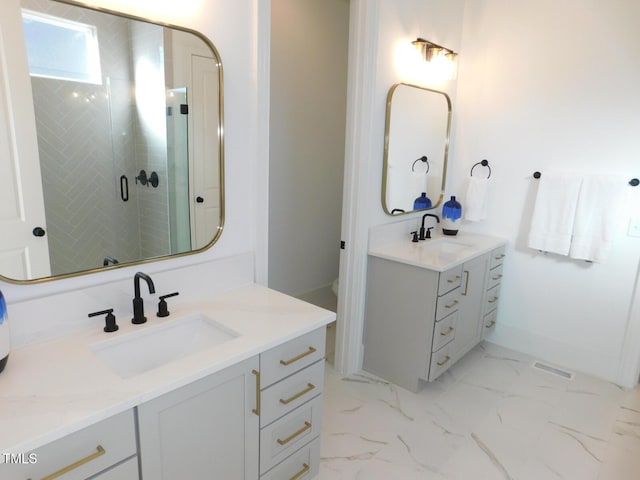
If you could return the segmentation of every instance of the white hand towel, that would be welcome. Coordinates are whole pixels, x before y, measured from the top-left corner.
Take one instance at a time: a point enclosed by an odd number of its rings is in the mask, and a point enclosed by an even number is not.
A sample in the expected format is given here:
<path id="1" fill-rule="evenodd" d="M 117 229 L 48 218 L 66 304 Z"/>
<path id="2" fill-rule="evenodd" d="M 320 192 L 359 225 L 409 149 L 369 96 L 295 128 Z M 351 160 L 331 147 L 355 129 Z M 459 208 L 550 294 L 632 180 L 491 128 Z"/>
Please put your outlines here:
<path id="1" fill-rule="evenodd" d="M 427 192 L 427 175 L 423 172 L 411 172 L 412 192 L 413 198 L 420 197 L 422 192 Z"/>
<path id="2" fill-rule="evenodd" d="M 620 225 L 621 215 L 625 208 L 626 184 L 623 177 L 612 175 L 588 175 L 583 177 L 578 199 L 569 256 L 573 258 L 602 263 L 606 261 L 612 248 L 614 240 Z"/>
<path id="3" fill-rule="evenodd" d="M 464 216 L 466 220 L 473 221 L 478 221 L 486 219 L 487 215 L 487 205 L 488 183 L 488 179 L 470 176 L 467 189 L 464 206 Z"/>
<path id="4" fill-rule="evenodd" d="M 537 195 L 528 238 L 528 244 L 530 248 L 563 255 L 568 255 L 570 247 L 576 208 L 581 180 L 581 176 L 567 172 L 545 171 L 539 182 Z"/>
<path id="5" fill-rule="evenodd" d="M 388 210 L 391 211 L 394 209 L 401 209 L 405 211 L 411 211 L 413 206 L 414 198 L 406 175 L 401 169 L 390 163 L 387 170 L 386 195 L 385 199 Z"/>

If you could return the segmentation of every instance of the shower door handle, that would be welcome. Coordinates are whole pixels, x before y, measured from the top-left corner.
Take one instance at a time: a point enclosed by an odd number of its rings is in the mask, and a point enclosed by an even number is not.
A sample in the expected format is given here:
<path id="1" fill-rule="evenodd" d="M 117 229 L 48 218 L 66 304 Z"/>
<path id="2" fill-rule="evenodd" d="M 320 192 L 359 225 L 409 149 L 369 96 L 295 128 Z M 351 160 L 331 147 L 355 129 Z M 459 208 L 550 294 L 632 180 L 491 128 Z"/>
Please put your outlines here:
<path id="1" fill-rule="evenodd" d="M 126 175 L 122 175 L 120 178 L 120 188 L 121 198 L 123 202 L 127 202 L 129 199 L 128 179 Z"/>

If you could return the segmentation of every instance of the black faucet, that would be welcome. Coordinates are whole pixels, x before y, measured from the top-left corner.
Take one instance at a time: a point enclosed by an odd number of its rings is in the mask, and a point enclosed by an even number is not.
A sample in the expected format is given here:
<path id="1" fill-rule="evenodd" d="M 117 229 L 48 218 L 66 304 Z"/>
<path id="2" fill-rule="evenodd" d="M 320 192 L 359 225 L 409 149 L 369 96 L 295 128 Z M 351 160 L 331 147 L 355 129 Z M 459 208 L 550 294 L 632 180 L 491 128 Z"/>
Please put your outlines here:
<path id="1" fill-rule="evenodd" d="M 427 238 L 431 238 L 430 235 L 430 229 L 434 227 L 431 227 L 428 232 L 427 230 L 427 234 L 425 237 L 425 218 L 428 217 L 432 217 L 436 219 L 437 223 L 441 223 L 439 217 L 435 214 L 428 213 L 423 215 L 421 225 L 419 237 L 420 240 L 423 240 Z"/>
<path id="2" fill-rule="evenodd" d="M 132 324 L 140 324 L 144 323 L 148 320 L 144 315 L 144 305 L 143 300 L 140 294 L 140 279 L 144 279 L 147 284 L 151 294 L 155 293 L 155 287 L 151 278 L 147 275 L 141 272 L 137 272 L 134 277 L 134 293 L 135 295 L 133 301 L 133 313 Z"/>
<path id="3" fill-rule="evenodd" d="M 107 267 L 110 263 L 114 265 L 120 264 L 119 263 L 119 261 L 113 257 L 109 256 L 105 256 L 103 260 L 103 266 Z"/>

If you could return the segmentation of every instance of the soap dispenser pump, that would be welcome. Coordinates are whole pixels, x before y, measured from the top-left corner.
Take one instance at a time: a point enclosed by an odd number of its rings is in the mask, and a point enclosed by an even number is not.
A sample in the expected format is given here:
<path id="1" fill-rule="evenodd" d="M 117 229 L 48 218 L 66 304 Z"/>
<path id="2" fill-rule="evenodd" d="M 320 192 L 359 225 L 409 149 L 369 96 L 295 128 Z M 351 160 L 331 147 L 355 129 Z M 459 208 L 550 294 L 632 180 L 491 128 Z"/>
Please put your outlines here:
<path id="1" fill-rule="evenodd" d="M 0 373 L 4 369 L 7 363 L 10 350 L 10 336 L 7 313 L 6 303 L 1 291 L 0 292 Z"/>

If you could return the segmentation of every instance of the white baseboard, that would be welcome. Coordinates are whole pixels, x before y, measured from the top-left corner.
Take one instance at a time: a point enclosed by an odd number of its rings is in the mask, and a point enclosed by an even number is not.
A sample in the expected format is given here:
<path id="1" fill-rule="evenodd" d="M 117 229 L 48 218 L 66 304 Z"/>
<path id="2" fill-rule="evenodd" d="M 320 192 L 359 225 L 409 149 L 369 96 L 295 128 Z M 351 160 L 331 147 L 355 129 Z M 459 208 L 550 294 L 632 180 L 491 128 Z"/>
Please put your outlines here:
<path id="1" fill-rule="evenodd" d="M 618 383 L 619 379 L 617 378 L 618 356 L 606 357 L 602 352 L 592 351 L 546 337 L 506 324 L 498 322 L 495 332 L 489 336 L 485 340 L 503 347 L 522 352 L 544 361 L 573 370 L 583 372 L 614 383 Z"/>

